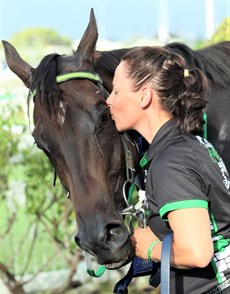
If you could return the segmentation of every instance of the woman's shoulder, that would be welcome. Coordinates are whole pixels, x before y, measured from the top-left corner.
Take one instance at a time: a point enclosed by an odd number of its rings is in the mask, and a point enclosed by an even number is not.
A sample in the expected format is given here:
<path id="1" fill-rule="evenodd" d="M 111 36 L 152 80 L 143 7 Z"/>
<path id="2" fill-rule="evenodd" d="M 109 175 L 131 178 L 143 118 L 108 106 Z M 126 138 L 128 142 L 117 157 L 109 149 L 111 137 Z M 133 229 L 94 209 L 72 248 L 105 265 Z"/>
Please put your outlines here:
<path id="1" fill-rule="evenodd" d="M 189 164 L 193 164 L 195 159 L 194 148 L 193 144 L 197 145 L 197 141 L 194 136 L 180 135 L 182 136 L 178 137 L 170 142 L 160 151 L 158 155 L 155 159 L 155 163 L 154 165 L 159 168 L 159 166 L 163 166 L 166 167 L 170 164 L 176 164 L 184 166 L 184 165 Z"/>

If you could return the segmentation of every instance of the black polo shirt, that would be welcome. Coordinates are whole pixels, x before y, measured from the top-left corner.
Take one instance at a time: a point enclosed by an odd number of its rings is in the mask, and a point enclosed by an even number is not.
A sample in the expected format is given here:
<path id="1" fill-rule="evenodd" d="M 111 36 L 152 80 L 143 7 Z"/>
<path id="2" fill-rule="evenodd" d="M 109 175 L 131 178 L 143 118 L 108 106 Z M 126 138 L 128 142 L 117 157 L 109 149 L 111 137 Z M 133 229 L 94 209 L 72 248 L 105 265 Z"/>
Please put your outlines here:
<path id="1" fill-rule="evenodd" d="M 229 175 L 222 160 L 208 141 L 202 138 L 197 136 L 181 134 L 171 119 L 162 126 L 154 138 L 147 153 L 147 158 L 149 163 L 146 186 L 146 195 L 148 200 L 150 212 L 149 224 L 155 234 L 161 239 L 170 229 L 167 220 L 167 214 L 173 210 L 187 208 L 195 208 L 200 207 L 209 209 L 210 219 L 210 230 L 212 231 L 215 253 L 212 261 L 207 267 L 203 269 L 181 270 L 172 268 L 171 273 L 171 293 L 182 294 L 197 294 L 202 293 L 221 283 L 228 281 L 230 274 L 230 184 Z"/>

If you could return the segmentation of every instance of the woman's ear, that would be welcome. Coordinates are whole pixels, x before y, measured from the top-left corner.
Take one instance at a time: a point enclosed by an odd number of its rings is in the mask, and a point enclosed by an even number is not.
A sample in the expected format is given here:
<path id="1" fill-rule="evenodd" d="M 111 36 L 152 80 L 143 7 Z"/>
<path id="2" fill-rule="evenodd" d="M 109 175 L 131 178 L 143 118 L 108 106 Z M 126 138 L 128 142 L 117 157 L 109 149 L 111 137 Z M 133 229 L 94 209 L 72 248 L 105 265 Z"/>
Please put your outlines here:
<path id="1" fill-rule="evenodd" d="M 145 109 L 146 108 L 151 104 L 152 98 L 153 92 L 152 94 L 152 89 L 147 86 L 144 86 L 142 90 L 142 96 L 140 102 L 140 104 L 141 108 Z"/>

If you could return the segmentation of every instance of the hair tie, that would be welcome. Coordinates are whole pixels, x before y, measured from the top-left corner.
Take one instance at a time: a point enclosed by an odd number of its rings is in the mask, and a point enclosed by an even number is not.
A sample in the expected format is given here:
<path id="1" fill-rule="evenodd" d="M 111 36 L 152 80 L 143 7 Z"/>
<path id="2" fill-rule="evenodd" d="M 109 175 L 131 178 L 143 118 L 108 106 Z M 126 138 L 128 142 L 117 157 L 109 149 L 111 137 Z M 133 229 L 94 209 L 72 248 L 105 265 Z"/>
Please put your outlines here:
<path id="1" fill-rule="evenodd" d="M 184 76 L 185 78 L 189 76 L 189 70 L 188 69 L 184 69 Z"/>

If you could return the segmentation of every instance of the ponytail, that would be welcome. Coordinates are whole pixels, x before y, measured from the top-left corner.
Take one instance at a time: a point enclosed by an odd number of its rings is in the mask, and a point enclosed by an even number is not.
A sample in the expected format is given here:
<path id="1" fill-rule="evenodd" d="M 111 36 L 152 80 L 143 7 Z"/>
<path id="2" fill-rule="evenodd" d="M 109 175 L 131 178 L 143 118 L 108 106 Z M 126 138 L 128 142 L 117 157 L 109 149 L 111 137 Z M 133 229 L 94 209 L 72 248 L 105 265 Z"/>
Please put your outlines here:
<path id="1" fill-rule="evenodd" d="M 179 130 L 183 133 L 191 133 L 195 135 L 202 135 L 204 122 L 203 117 L 203 111 L 206 106 L 207 102 L 207 80 L 199 69 L 195 68 L 190 70 L 184 68 L 183 71 L 181 87 L 178 87 L 178 107 L 172 111 L 173 118 Z"/>
<path id="2" fill-rule="evenodd" d="M 202 72 L 197 68 L 191 69 L 187 69 L 185 65 L 185 60 L 179 54 L 173 53 L 164 48 L 155 46 L 157 47 L 141 47 L 130 50 L 123 58 L 128 64 L 128 73 L 133 82 L 134 89 L 138 90 L 146 83 L 150 83 L 160 99 L 162 107 L 171 114 L 176 125 L 182 133 L 189 133 L 201 136 L 204 122 L 203 119 L 203 111 L 207 103 L 206 97 L 208 84 L 206 78 Z"/>

